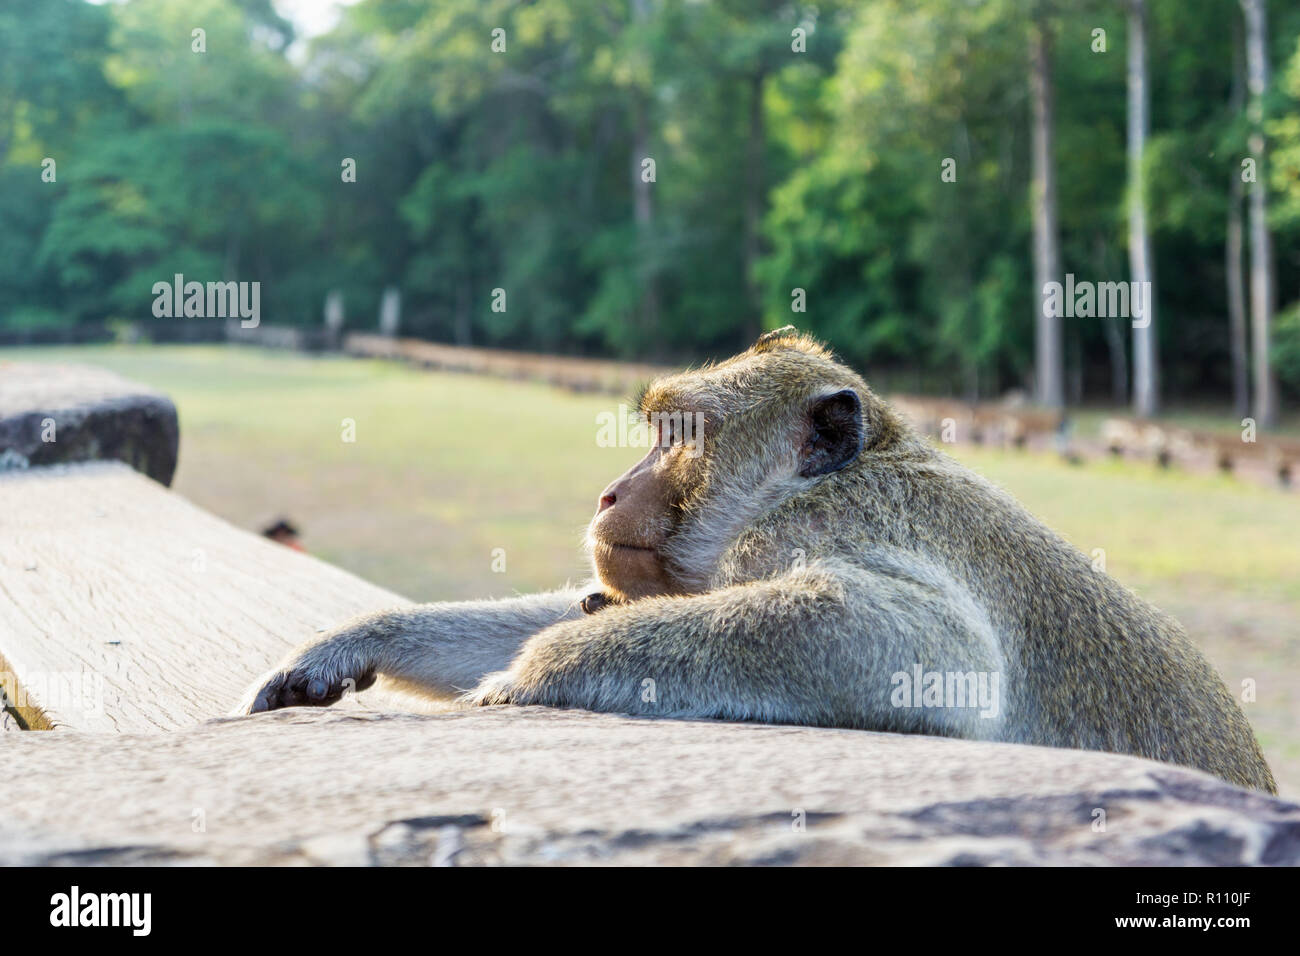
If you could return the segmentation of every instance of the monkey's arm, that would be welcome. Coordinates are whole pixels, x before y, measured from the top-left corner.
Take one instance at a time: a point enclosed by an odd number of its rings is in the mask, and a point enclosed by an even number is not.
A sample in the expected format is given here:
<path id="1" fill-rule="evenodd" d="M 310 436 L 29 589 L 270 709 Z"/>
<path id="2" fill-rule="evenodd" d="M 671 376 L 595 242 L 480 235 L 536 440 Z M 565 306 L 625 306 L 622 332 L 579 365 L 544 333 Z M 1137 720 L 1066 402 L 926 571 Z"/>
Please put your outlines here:
<path id="1" fill-rule="evenodd" d="M 976 708 L 899 707 L 891 700 L 900 672 L 910 681 L 918 662 L 926 672 L 1000 673 L 1003 661 L 985 614 L 941 572 L 890 558 L 874 570 L 817 565 L 777 578 L 734 586 L 693 597 L 649 598 L 548 628 L 528 641 L 508 670 L 490 676 L 463 700 L 472 704 L 540 704 L 649 715 L 754 720 L 984 737 L 995 735 L 1001 715 L 982 720 Z"/>
<path id="2" fill-rule="evenodd" d="M 249 690 L 234 712 L 243 714 L 297 705 L 325 706 L 338 700 L 345 691 L 366 689 L 379 674 L 399 685 L 413 686 L 424 693 L 449 698 L 477 684 L 487 673 L 505 667 L 526 639 L 554 624 L 583 614 L 580 604 L 589 589 L 567 589 L 510 599 L 428 604 L 361 616 L 296 649 L 280 666 L 260 678 Z"/>

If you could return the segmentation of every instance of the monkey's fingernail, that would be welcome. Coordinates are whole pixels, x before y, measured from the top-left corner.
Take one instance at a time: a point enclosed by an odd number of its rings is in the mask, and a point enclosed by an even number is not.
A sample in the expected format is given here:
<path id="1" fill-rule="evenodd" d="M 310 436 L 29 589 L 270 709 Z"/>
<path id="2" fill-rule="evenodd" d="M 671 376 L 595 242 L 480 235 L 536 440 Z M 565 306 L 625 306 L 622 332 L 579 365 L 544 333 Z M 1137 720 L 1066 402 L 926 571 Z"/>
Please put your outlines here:
<path id="1" fill-rule="evenodd" d="M 308 697 L 317 700 L 322 699 L 328 694 L 328 687 L 326 683 L 319 679 L 313 679 L 308 684 L 306 690 Z"/>

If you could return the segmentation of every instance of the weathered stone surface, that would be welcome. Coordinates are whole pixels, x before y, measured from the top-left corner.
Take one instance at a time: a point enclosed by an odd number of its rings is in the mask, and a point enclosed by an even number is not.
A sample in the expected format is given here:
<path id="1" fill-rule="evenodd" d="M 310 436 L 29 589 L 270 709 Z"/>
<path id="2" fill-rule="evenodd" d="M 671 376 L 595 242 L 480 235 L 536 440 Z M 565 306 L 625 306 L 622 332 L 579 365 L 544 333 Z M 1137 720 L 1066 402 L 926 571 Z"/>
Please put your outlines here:
<path id="1" fill-rule="evenodd" d="M 537 708 L 493 708 L 428 716 L 293 709 L 250 718 L 223 719 L 167 734 L 98 734 L 70 731 L 5 734 L 5 801 L 0 817 L 0 863 L 439 864 L 1295 864 L 1300 862 L 1300 806 L 1226 785 L 1198 772 L 1117 755 L 862 732 L 710 722 L 659 721 Z M 1105 831 L 1094 828 L 1098 809 L 1105 812 Z"/>
<path id="2" fill-rule="evenodd" d="M 0 361 L 0 469 L 108 459 L 123 461 L 164 485 L 169 485 L 176 469 L 179 437 L 177 413 L 173 403 L 166 396 L 129 381 L 106 370 L 87 366 L 6 362 Z M 48 419 L 53 421 L 55 441 L 44 441 Z"/>
<path id="3" fill-rule="evenodd" d="M 118 462 L 92 462 L 0 472 L 0 687 L 27 726 L 40 729 L 135 732 L 174 730 L 227 714 L 250 682 L 302 641 L 357 614 L 403 605 L 406 600 L 319 560 L 233 527 Z"/>

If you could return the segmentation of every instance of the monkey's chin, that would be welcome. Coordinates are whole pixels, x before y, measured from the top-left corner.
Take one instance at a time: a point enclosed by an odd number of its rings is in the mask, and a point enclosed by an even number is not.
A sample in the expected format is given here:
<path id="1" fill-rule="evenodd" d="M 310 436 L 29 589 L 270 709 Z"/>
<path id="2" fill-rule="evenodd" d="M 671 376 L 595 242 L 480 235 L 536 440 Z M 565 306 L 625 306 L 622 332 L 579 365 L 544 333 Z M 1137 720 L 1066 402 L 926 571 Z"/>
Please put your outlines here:
<path id="1" fill-rule="evenodd" d="M 664 571 L 659 553 L 653 548 L 609 543 L 595 538 L 591 543 L 591 552 L 594 569 L 599 582 L 617 598 L 626 601 L 676 592 Z"/>

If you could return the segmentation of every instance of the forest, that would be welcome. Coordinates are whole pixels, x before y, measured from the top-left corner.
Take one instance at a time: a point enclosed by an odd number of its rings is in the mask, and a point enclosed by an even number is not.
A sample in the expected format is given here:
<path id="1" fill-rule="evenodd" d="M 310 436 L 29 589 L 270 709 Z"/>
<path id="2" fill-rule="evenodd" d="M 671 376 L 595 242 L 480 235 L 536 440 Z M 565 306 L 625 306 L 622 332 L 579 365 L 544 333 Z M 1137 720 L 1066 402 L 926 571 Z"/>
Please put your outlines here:
<path id="1" fill-rule="evenodd" d="M 843 357 L 896 388 L 977 399 L 1023 389 L 1045 406 L 1109 403 L 1151 416 L 1172 405 L 1212 405 L 1272 426 L 1300 395 L 1300 4 L 1259 0 L 820 0 L 816 4 L 739 0 L 363 0 L 345 7 L 333 28 L 308 38 L 269 0 L 6 0 L 0 7 L 0 333 L 117 325 L 151 317 L 152 287 L 173 277 L 258 283 L 267 324 L 319 325 L 327 296 L 341 297 L 347 329 L 374 330 L 386 289 L 400 290 L 402 334 L 448 343 L 657 361 L 694 361 L 742 348 L 764 329 L 792 323 L 825 338 Z M 1146 311 L 1047 308 L 1049 283 L 1150 289 Z"/>

